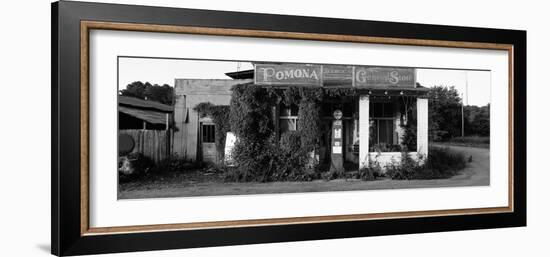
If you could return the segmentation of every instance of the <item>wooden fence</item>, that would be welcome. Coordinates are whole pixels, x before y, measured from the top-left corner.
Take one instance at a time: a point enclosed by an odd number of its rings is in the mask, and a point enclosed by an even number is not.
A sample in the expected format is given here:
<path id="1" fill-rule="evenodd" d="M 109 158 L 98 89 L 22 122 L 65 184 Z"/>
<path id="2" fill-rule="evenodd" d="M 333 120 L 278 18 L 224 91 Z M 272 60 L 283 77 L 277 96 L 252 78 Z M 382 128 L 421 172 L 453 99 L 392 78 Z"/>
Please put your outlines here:
<path id="1" fill-rule="evenodd" d="M 172 130 L 120 130 L 119 133 L 124 134 L 130 135 L 134 140 L 135 145 L 132 152 L 139 152 L 153 160 L 156 164 L 157 163 L 171 155 L 171 138 Z"/>

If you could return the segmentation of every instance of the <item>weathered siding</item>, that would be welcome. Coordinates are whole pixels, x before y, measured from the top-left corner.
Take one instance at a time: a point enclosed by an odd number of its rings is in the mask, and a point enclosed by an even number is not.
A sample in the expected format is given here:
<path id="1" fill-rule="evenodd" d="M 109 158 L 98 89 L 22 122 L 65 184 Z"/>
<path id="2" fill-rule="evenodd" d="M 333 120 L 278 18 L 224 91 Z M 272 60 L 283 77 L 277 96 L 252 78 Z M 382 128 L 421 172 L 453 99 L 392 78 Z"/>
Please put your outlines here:
<path id="1" fill-rule="evenodd" d="M 156 163 L 157 163 L 170 156 L 170 142 L 171 130 L 120 130 L 119 133 L 129 135 L 133 138 L 135 145 L 132 153 L 138 152 L 151 159 Z"/>
<path id="2" fill-rule="evenodd" d="M 234 85 L 250 82 L 253 80 L 223 80 L 219 79 L 215 80 L 209 79 L 176 79 L 175 84 L 175 101 L 174 120 L 176 129 L 174 135 L 173 153 L 178 156 L 192 161 L 196 161 L 200 150 L 199 139 L 199 114 L 192 109 L 198 104 L 204 102 L 209 102 L 215 105 L 229 105 L 231 97 L 231 87 Z"/>

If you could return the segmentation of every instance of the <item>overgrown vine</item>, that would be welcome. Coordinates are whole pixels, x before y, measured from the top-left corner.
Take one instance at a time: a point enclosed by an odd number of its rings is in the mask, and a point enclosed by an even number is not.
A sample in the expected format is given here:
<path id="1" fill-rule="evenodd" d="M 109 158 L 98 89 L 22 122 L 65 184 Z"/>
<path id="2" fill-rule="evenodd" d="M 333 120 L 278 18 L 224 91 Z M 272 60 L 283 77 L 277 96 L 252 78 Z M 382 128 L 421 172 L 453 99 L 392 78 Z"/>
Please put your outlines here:
<path id="1" fill-rule="evenodd" d="M 290 87 L 284 89 L 271 87 L 266 88 L 251 84 L 240 84 L 233 87 L 231 100 L 228 112 L 214 119 L 216 124 L 219 120 L 225 122 L 226 126 L 217 125 L 224 130 L 219 132 L 225 134 L 229 130 L 235 133 L 238 139 L 232 153 L 236 166 L 231 172 L 229 179 L 239 181 L 306 180 L 312 178 L 309 174 L 314 162 L 314 154 L 319 148 L 321 133 L 321 103 L 324 98 L 337 98 L 356 94 L 354 89 Z M 298 106 L 298 122 L 297 131 L 285 132 L 277 138 L 274 127 L 275 107 L 278 104 Z M 199 112 L 214 116 L 216 107 L 205 103 L 196 107 Z"/>
<path id="2" fill-rule="evenodd" d="M 209 102 L 204 102 L 196 105 L 193 110 L 197 112 L 201 118 L 207 117 L 211 117 L 213 122 L 215 126 L 215 143 L 218 154 L 218 159 L 223 161 L 224 150 L 226 135 L 230 130 L 230 125 L 227 121 L 229 120 L 230 112 L 229 106 L 225 105 L 215 105 Z"/>

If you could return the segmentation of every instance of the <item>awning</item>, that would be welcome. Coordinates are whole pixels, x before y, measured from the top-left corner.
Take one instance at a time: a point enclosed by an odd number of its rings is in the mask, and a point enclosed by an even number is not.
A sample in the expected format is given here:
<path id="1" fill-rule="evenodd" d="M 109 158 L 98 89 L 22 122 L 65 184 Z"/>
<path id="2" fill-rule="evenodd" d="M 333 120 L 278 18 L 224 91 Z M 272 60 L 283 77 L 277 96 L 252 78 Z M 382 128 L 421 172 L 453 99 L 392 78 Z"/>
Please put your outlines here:
<path id="1" fill-rule="evenodd" d="M 119 111 L 134 117 L 145 121 L 154 124 L 166 124 L 166 113 L 152 111 L 148 110 L 144 110 L 131 108 L 120 106 L 118 108 Z"/>

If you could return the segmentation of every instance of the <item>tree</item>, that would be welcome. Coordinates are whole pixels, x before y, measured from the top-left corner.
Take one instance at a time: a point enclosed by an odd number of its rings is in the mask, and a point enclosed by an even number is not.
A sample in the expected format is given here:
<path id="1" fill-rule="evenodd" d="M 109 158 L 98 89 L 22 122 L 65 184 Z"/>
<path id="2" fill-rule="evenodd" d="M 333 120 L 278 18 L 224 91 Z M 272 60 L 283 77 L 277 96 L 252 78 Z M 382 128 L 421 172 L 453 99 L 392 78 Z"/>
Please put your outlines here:
<path id="1" fill-rule="evenodd" d="M 405 151 L 417 151 L 417 117 L 416 98 L 414 101 L 410 101 L 410 97 L 409 99 L 405 100 L 403 106 L 402 104 L 400 112 L 406 117 L 405 120 L 407 122 L 401 122 L 401 127 L 404 133 L 401 139 L 401 144 Z"/>
<path id="2" fill-rule="evenodd" d="M 461 122 L 462 117 L 461 112 L 461 99 L 455 87 L 439 86 L 435 86 L 430 91 L 428 95 L 429 97 L 429 135 L 432 140 L 439 141 L 455 137 L 461 136 Z"/>
<path id="3" fill-rule="evenodd" d="M 145 99 L 145 91 L 146 87 L 151 86 L 151 84 L 147 82 L 145 84 L 141 81 L 137 81 L 127 85 L 125 89 L 120 90 L 120 94 L 124 96 L 128 96 L 143 99 Z"/>
<path id="4" fill-rule="evenodd" d="M 465 131 L 466 135 L 479 136 L 490 136 L 490 105 L 489 105 L 479 107 L 479 106 L 464 106 L 465 118 Z"/>
<path id="5" fill-rule="evenodd" d="M 147 99 L 170 105 L 174 104 L 173 103 L 173 89 L 170 85 L 165 84 L 161 86 L 155 84 L 155 85 L 146 88 L 145 93 L 147 97 Z"/>
<path id="6" fill-rule="evenodd" d="M 152 85 L 151 83 L 147 82 L 136 81 L 127 85 L 125 89 L 120 90 L 120 94 L 124 96 L 136 97 L 137 98 L 150 100 L 158 102 L 169 105 L 173 105 L 173 87 L 166 84 L 161 86 L 156 84 Z"/>

